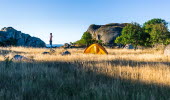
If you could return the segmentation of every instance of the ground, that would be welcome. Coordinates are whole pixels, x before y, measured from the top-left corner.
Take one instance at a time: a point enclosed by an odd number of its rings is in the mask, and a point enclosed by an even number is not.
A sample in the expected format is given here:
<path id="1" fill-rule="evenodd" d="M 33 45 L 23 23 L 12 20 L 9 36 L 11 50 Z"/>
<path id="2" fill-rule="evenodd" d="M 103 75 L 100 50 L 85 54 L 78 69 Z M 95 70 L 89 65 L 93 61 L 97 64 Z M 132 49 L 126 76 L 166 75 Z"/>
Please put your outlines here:
<path id="1" fill-rule="evenodd" d="M 151 49 L 141 50 L 113 49 L 107 49 L 109 55 L 103 55 L 83 54 L 83 49 L 66 49 L 72 53 L 71 55 L 65 56 L 60 55 L 65 49 L 55 49 L 56 52 L 51 55 L 43 55 L 42 52 L 49 52 L 49 49 L 30 48 L 16 47 L 9 48 L 0 48 L 0 100 L 71 100 L 135 100 L 170 100 L 170 56 L 165 56 L 161 50 L 155 50 Z M 19 54 L 34 60 L 36 60 L 32 62 L 28 61 L 12 61 L 11 59 L 15 54 Z"/>

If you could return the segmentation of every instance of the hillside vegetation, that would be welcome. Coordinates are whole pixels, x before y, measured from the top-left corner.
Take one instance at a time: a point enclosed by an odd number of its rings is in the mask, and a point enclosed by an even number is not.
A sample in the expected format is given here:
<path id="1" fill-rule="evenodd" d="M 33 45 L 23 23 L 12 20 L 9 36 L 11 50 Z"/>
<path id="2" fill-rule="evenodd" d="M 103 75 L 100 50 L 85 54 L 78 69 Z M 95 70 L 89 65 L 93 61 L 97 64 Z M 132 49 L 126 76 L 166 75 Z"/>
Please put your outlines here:
<path id="1" fill-rule="evenodd" d="M 170 64 L 170 60 L 168 56 L 164 56 L 161 50 L 158 51 L 149 49 L 145 50 L 140 50 L 114 49 L 107 49 L 110 55 L 95 55 L 91 54 L 89 55 L 83 54 L 83 49 L 68 49 L 72 54 L 68 56 L 62 56 L 59 54 L 65 50 L 63 49 L 55 49 L 56 52 L 51 55 L 46 55 L 40 54 L 45 51 L 49 51 L 49 49 L 28 48 L 16 47 L 10 48 L 0 48 L 0 100 L 19 100 L 80 100 L 166 100 L 170 99 Z M 16 54 L 19 54 L 35 60 L 34 62 L 18 62 L 9 60 Z M 8 59 L 4 60 L 5 53 Z"/>

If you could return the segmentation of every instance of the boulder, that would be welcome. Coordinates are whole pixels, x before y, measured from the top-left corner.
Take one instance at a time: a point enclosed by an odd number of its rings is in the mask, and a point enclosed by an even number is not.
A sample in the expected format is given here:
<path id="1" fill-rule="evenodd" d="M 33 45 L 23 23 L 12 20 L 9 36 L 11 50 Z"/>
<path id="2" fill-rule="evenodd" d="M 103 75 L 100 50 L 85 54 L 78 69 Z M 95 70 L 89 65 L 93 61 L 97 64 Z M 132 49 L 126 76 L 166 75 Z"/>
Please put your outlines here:
<path id="1" fill-rule="evenodd" d="M 14 45 L 14 42 L 16 46 L 32 47 L 46 47 L 46 46 L 45 42 L 44 42 L 40 39 L 36 37 L 32 37 L 28 34 L 22 33 L 21 31 L 17 31 L 17 30 L 11 27 L 5 27 L 1 29 L 0 32 L 0 42 L 7 46 L 11 44 L 12 45 Z M 6 43 L 7 42 L 9 43 Z"/>
<path id="2" fill-rule="evenodd" d="M 129 44 L 126 44 L 124 48 L 127 49 L 134 49 L 133 45 Z"/>
<path id="3" fill-rule="evenodd" d="M 72 54 L 68 51 L 64 51 L 61 55 L 63 56 L 66 55 L 70 55 Z"/>
<path id="4" fill-rule="evenodd" d="M 12 58 L 14 62 L 15 61 L 31 61 L 31 62 L 35 60 L 31 59 L 30 59 L 21 55 L 16 55 Z"/>
<path id="5" fill-rule="evenodd" d="M 56 51 L 55 50 L 51 48 L 50 51 L 51 52 L 44 52 L 41 54 L 54 54 Z"/>
<path id="6" fill-rule="evenodd" d="M 50 54 L 50 52 L 44 52 L 41 54 Z"/>
<path id="7" fill-rule="evenodd" d="M 51 55 L 52 54 L 56 52 L 55 50 L 51 48 L 50 51 Z"/>
<path id="8" fill-rule="evenodd" d="M 164 50 L 164 55 L 165 55 L 169 56 L 170 54 L 170 44 L 166 46 Z"/>
<path id="9" fill-rule="evenodd" d="M 67 43 L 65 43 L 64 46 L 64 48 L 70 48 L 71 45 Z"/>
<path id="10" fill-rule="evenodd" d="M 112 24 L 100 25 L 96 25 L 94 24 L 90 25 L 87 31 L 88 32 L 93 35 L 92 36 L 92 37 L 97 40 L 102 40 L 103 43 L 108 44 L 113 44 L 114 40 L 119 36 L 121 35 L 121 32 L 123 28 L 128 24 L 126 23 L 121 23 L 123 24 L 115 23 L 110 23 Z"/>

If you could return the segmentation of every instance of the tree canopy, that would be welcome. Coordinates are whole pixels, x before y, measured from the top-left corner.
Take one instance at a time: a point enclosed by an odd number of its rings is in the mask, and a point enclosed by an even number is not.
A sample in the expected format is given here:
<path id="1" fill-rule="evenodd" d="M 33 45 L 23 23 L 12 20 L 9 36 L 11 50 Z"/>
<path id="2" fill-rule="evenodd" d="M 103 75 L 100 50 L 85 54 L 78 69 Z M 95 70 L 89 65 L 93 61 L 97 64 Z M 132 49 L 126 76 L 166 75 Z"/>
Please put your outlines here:
<path id="1" fill-rule="evenodd" d="M 167 22 L 163 19 L 159 18 L 155 18 L 153 19 L 152 19 L 144 23 L 143 26 L 144 27 L 147 25 L 162 24 L 167 27 L 168 23 L 169 22 Z"/>
<path id="2" fill-rule="evenodd" d="M 167 44 L 166 40 L 167 42 L 167 38 L 168 40 L 170 37 L 170 33 L 168 31 L 167 27 L 166 27 L 162 24 L 154 24 L 156 25 L 152 25 L 152 29 L 149 34 L 150 34 L 150 40 L 152 44 L 153 45 L 158 43 L 159 44 Z"/>
<path id="3" fill-rule="evenodd" d="M 161 44 L 159 43 L 164 44 L 168 44 L 168 43 L 167 39 L 168 41 L 170 37 L 169 36 L 168 26 L 168 22 L 163 19 L 159 18 L 156 18 L 152 19 L 144 23 L 143 28 L 146 33 L 150 35 L 149 42 L 151 43 L 150 45 L 154 46 L 156 44 Z"/>
<path id="4" fill-rule="evenodd" d="M 129 24 L 123 28 L 122 33 L 122 34 L 119 38 L 118 36 L 115 42 L 117 43 L 126 44 L 131 44 L 135 46 L 139 45 L 144 46 L 153 46 L 157 44 L 161 44 L 166 45 L 170 43 L 170 33 L 167 26 L 168 26 L 168 23 L 163 19 L 157 18 L 153 18 L 155 19 L 152 19 L 144 23 L 143 27 L 142 27 L 138 24 L 137 23 L 133 23 Z"/>
<path id="5" fill-rule="evenodd" d="M 159 24 L 165 25 L 163 26 L 167 28 L 168 24 L 168 22 L 167 22 L 163 19 L 159 18 L 155 18 L 153 19 L 152 19 L 148 21 L 143 24 L 143 29 L 144 27 L 145 32 L 150 33 L 152 30 L 154 25 Z"/>
<path id="6" fill-rule="evenodd" d="M 142 45 L 146 39 L 147 37 L 147 36 L 141 27 L 138 23 L 132 23 L 130 24 L 129 24 L 123 28 L 122 33 L 122 35 L 117 38 L 116 38 L 115 42 L 117 43 L 126 44 L 131 44 L 135 46 L 136 49 L 137 45 Z"/>
<path id="7" fill-rule="evenodd" d="M 84 45 L 88 45 L 92 43 L 92 35 L 88 32 L 84 32 L 84 33 L 81 38 L 80 40 L 76 41 L 77 44 Z"/>

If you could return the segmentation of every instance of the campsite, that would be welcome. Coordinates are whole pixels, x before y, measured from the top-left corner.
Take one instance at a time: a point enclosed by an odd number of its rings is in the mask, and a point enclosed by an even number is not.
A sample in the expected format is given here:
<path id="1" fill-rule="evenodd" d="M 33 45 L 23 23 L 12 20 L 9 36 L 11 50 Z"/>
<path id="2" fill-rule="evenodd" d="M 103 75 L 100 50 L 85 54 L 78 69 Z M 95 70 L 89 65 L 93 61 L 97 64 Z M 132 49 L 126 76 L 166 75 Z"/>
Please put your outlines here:
<path id="1" fill-rule="evenodd" d="M 64 56 L 60 54 L 66 50 L 63 48 L 55 48 L 53 54 L 42 54 L 42 52 L 50 52 L 50 49 L 40 48 L 26 48 L 20 47 L 2 48 L 1 46 L 0 51 L 0 65 L 1 63 L 0 72 L 1 75 L 0 80 L 0 85 L 4 87 L 1 88 L 1 97 L 5 97 L 7 99 L 14 98 L 12 99 L 34 100 L 38 99 L 47 100 L 62 100 L 60 99 L 68 100 L 73 99 L 90 100 L 97 100 L 101 99 L 108 100 L 133 100 L 130 98 L 134 98 L 134 100 L 149 100 L 150 98 L 155 99 L 155 98 L 159 99 L 168 100 L 170 97 L 169 93 L 170 91 L 169 84 L 170 86 L 170 67 L 169 69 L 170 61 L 169 56 L 165 56 L 162 50 L 152 49 L 148 49 L 144 50 L 140 49 L 136 50 L 132 49 L 113 49 L 105 48 L 109 54 L 84 54 L 85 48 L 78 48 L 66 49 L 72 54 Z M 34 59 L 34 61 L 17 61 L 11 59 L 15 54 L 21 55 L 30 59 Z M 4 58 L 4 56 L 8 56 L 8 58 Z"/>
<path id="2" fill-rule="evenodd" d="M 5 27 L 0 30 L 0 100 L 23 100 L 96 100 L 167 100 L 170 98 L 170 58 L 169 60 L 170 52 L 170 32 L 164 19 L 154 18 L 144 23 L 142 27 L 139 23 L 114 23 L 102 25 L 96 25 L 92 24 L 83 34 L 81 32 L 82 37 L 74 41 L 75 42 L 65 43 L 61 47 L 54 46 L 55 34 L 53 33 L 48 33 L 48 38 L 49 42 L 48 46 L 42 39 L 22 32 L 12 27 Z"/>
<path id="3" fill-rule="evenodd" d="M 169 8 L 170 0 L 1 0 L 0 13 L 1 11 L 0 22 L 0 100 L 170 100 L 170 17 Z"/>

